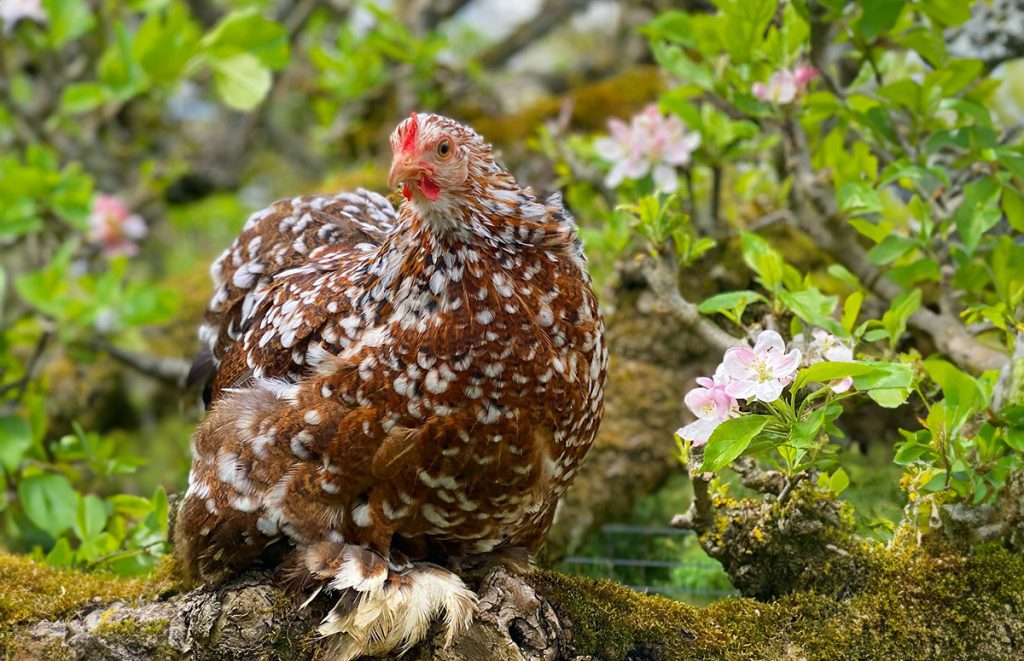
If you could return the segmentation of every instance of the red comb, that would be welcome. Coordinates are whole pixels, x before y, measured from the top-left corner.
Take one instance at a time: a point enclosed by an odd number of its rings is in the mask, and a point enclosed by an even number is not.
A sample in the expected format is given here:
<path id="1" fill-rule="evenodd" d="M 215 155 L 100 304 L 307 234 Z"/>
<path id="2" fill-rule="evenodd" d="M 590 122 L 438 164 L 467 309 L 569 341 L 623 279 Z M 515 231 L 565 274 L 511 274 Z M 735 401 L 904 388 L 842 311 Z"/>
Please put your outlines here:
<path id="1" fill-rule="evenodd" d="M 411 121 L 404 136 L 402 144 L 402 152 L 408 152 L 412 151 L 415 145 L 418 131 L 418 120 L 417 115 L 414 111 L 410 117 Z"/>

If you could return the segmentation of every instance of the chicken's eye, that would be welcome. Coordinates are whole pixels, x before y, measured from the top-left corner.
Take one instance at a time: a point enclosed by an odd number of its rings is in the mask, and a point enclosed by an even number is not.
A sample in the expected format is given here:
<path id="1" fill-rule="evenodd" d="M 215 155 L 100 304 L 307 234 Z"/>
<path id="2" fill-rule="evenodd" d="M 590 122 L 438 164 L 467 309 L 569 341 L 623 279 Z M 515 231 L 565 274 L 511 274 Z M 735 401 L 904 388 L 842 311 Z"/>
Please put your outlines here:
<path id="1" fill-rule="evenodd" d="M 450 155 L 452 150 L 452 146 L 450 141 L 446 139 L 440 142 L 437 147 L 437 153 L 441 158 L 445 158 Z"/>

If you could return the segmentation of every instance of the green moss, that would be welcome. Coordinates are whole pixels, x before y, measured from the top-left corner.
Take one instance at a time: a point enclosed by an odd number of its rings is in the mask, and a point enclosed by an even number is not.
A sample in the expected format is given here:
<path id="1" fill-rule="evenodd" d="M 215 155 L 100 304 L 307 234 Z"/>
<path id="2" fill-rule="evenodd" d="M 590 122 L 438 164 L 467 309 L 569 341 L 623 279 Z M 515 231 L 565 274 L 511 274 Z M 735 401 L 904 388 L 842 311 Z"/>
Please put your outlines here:
<path id="1" fill-rule="evenodd" d="M 173 576 L 173 560 L 165 559 L 150 580 L 126 579 L 107 574 L 89 573 L 51 567 L 27 557 L 0 553 L 0 655 L 4 655 L 12 625 L 41 620 L 54 620 L 70 616 L 84 607 L 116 601 L 163 596 L 181 589 Z"/>
<path id="2" fill-rule="evenodd" d="M 146 593 L 148 584 L 144 581 L 123 579 L 101 574 L 90 574 L 50 567 L 24 556 L 0 554 L 0 625 L 5 627 L 15 623 L 33 620 L 62 618 L 91 603 L 100 603 L 137 597 Z"/>
<path id="3" fill-rule="evenodd" d="M 537 590 L 551 601 L 562 623 L 572 628 L 574 653 L 605 659 L 657 658 L 662 659 L 752 659 L 941 658 L 1015 658 L 1015 644 L 1024 634 L 1024 557 L 994 547 L 967 557 L 919 548 L 890 550 L 878 544 L 865 548 L 864 586 L 858 593 L 842 600 L 816 591 L 795 593 L 768 603 L 747 599 L 723 600 L 703 610 L 659 597 L 640 595 L 614 583 L 542 572 L 530 578 Z"/>
<path id="4" fill-rule="evenodd" d="M 169 624 L 168 620 L 160 618 L 140 621 L 133 618 L 125 618 L 114 621 L 103 622 L 92 630 L 92 634 L 100 638 L 109 644 L 125 649 L 141 658 L 172 659 L 178 656 L 174 650 L 167 644 L 165 632 Z"/>

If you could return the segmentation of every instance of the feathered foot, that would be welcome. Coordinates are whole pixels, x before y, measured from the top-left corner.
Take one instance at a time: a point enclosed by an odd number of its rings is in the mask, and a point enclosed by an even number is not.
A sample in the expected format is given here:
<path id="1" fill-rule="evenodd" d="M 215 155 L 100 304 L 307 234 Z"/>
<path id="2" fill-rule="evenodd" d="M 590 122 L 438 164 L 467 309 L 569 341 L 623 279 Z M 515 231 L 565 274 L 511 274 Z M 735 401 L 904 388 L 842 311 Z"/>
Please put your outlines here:
<path id="1" fill-rule="evenodd" d="M 364 655 L 379 655 L 396 651 L 401 654 L 425 638 L 435 617 L 441 617 L 445 632 L 444 643 L 446 647 L 473 622 L 478 597 L 455 574 L 439 566 L 427 563 L 412 563 L 396 558 L 389 561 L 369 549 L 349 544 L 321 543 L 306 549 L 304 556 L 305 565 L 311 577 L 324 581 L 309 598 L 307 604 L 323 589 L 339 592 L 340 598 L 318 628 L 321 635 L 331 637 L 330 658 L 345 661 Z"/>

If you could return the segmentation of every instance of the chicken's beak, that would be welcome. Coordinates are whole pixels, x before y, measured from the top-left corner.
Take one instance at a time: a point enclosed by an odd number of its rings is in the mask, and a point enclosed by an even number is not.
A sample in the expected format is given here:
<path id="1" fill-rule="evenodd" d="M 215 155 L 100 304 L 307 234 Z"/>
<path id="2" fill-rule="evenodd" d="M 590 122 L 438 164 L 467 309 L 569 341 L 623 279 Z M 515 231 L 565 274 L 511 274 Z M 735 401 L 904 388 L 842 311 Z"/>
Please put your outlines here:
<path id="1" fill-rule="evenodd" d="M 399 184 L 408 182 L 413 180 L 422 173 L 423 168 L 413 162 L 411 158 L 403 155 L 396 155 L 393 161 L 388 178 L 388 185 L 389 189 L 393 189 Z"/>

